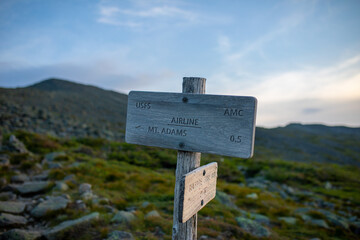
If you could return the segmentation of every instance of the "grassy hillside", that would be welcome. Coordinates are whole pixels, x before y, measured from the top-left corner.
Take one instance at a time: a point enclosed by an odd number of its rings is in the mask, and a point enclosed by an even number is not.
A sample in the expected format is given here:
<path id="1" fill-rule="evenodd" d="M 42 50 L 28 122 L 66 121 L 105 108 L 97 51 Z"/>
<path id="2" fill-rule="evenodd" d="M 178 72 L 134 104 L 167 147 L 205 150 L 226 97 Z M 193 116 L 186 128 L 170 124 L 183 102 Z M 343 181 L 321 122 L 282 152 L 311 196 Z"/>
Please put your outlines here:
<path id="1" fill-rule="evenodd" d="M 175 177 L 176 151 L 149 147 L 144 147 L 97 138 L 76 138 L 68 139 L 51 137 L 23 132 L 16 132 L 16 136 L 25 144 L 30 153 L 16 153 L 9 148 L 8 135 L 4 136 L 2 154 L 10 157 L 10 165 L 1 167 L 0 175 L 9 183 L 13 176 L 23 173 L 30 177 L 48 171 L 48 181 L 55 185 L 44 192 L 29 197 L 36 199 L 67 194 L 71 200 L 65 209 L 50 211 L 40 218 L 21 228 L 46 231 L 69 219 L 75 219 L 96 212 L 100 214 L 90 227 L 78 231 L 70 230 L 62 237 L 81 239 L 103 239 L 116 229 L 132 234 L 135 239 L 171 239 L 173 199 Z M 217 197 L 199 212 L 198 229 L 198 238 L 205 239 L 308 239 L 317 237 L 321 239 L 360 239 L 360 168 L 334 164 L 289 162 L 273 155 L 256 155 L 253 159 L 247 160 L 203 154 L 201 165 L 215 161 L 219 163 Z M 78 192 L 84 182 L 91 184 L 93 195 L 86 197 Z M 60 183 L 66 184 L 68 189 L 60 189 L 56 187 Z M 4 184 L 2 193 L 9 189 Z M 84 205 L 79 208 L 79 199 Z"/>
<path id="2" fill-rule="evenodd" d="M 333 163 L 355 165 L 360 167 L 360 128 L 352 128 L 339 126 L 337 127 L 331 127 L 323 125 L 313 125 L 291 124 L 285 127 L 280 127 L 271 129 L 257 128 L 256 133 L 256 141 L 255 141 L 257 153 L 265 155 L 268 154 L 279 157 L 285 160 L 291 161 L 310 162 Z"/>

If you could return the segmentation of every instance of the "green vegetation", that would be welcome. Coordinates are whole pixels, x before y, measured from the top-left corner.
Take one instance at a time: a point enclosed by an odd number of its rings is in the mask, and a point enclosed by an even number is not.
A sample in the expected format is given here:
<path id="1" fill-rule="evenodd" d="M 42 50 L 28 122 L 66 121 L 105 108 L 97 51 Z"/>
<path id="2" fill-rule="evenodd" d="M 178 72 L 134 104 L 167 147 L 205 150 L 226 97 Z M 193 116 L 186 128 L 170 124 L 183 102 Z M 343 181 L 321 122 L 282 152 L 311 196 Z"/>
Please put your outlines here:
<path id="1" fill-rule="evenodd" d="M 202 165 L 216 161 L 219 165 L 217 189 L 219 193 L 217 197 L 198 213 L 198 236 L 205 235 L 215 238 L 220 235 L 225 239 L 258 239 L 239 227 L 235 219 L 246 211 L 249 218 L 255 218 L 249 213 L 257 213 L 269 218 L 271 234 L 270 239 L 309 239 L 315 237 L 323 239 L 359 239 L 350 228 L 346 230 L 329 223 L 329 229 L 311 225 L 296 213 L 296 209 L 307 207 L 306 202 L 313 202 L 317 199 L 333 204 L 334 211 L 350 213 L 358 218 L 360 217 L 360 171 L 358 167 L 330 164 L 289 162 L 279 159 L 275 156 L 257 155 L 252 159 L 245 160 L 208 154 L 202 154 Z M 171 239 L 172 219 L 176 158 L 176 151 L 156 148 L 139 146 L 93 138 L 62 139 L 16 131 L 17 136 L 33 154 L 11 154 L 11 163 L 20 165 L 24 171 L 31 169 L 44 158 L 45 154 L 54 151 L 64 151 L 66 155 L 55 158 L 54 162 L 61 162 L 64 168 L 51 170 L 50 175 L 51 180 L 61 180 L 73 173 L 77 182 L 66 181 L 69 187 L 68 193 L 72 199 L 79 199 L 77 183 L 91 183 L 94 194 L 108 199 L 109 203 L 105 199 L 96 204 L 90 200 L 85 202 L 91 212 L 98 211 L 102 216 L 98 224 L 93 224 L 92 229 L 83 236 L 78 236 L 77 239 L 103 238 L 114 229 L 130 232 L 138 239 L 158 239 L 159 231 L 164 235 L 164 239 Z M 295 199 L 282 197 L 279 193 L 257 187 L 245 185 L 247 179 L 257 177 L 278 185 L 285 184 L 299 192 Z M 135 209 L 136 220 L 130 223 L 114 224 L 110 222 L 113 216 L 106 208 L 108 204 L 119 210 Z M 69 208 L 48 219 L 52 227 L 63 221 L 83 216 L 84 212 Z M 306 214 L 315 219 L 328 220 L 321 211 L 311 210 Z M 4 165 L 0 171 L 0 175 L 9 180 L 14 173 Z M 277 218 L 286 216 L 295 218 L 298 224 L 292 225 L 286 224 Z M 162 217 L 145 217 L 151 210 L 157 210 Z M 248 198 L 247 195 L 257 193 L 257 199 Z M 331 182 L 332 188 L 325 188 L 325 182 Z M 265 148 L 260 150 L 266 152 Z"/>

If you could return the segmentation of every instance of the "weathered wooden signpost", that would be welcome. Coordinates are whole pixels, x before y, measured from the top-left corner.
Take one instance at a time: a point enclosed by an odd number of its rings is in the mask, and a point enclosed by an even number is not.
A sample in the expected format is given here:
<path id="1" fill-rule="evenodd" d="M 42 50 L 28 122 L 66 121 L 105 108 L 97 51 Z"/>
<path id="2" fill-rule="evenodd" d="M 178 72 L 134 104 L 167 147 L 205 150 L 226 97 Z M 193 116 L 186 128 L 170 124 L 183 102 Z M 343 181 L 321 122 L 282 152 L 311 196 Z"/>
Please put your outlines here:
<path id="1" fill-rule="evenodd" d="M 183 93 L 139 92 L 135 91 L 129 92 L 126 131 L 126 142 L 143 145 L 169 148 L 178 150 L 176 173 L 176 179 L 174 195 L 173 239 L 196 239 L 197 229 L 197 212 L 216 196 L 217 163 L 211 163 L 200 167 L 201 152 L 245 158 L 249 158 L 253 155 L 256 111 L 257 102 L 254 97 L 229 96 L 217 95 L 205 95 L 205 88 L 206 78 L 183 78 Z"/>

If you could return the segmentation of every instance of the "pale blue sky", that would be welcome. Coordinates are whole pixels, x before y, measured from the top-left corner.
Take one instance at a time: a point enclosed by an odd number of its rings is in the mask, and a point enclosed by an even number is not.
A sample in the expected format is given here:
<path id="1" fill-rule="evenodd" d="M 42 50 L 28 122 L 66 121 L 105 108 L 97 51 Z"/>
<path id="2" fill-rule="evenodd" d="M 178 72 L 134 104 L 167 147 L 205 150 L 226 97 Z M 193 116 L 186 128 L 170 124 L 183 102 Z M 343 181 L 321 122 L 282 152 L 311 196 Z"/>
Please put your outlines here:
<path id="1" fill-rule="evenodd" d="M 317 123 L 337 125 L 360 126 L 360 0 L 321 0 L 317 1 L 297 0 L 275 1 L 168 1 L 158 0 L 105 1 L 65 0 L 60 1 L 38 0 L 0 0 L 0 86 L 5 87 L 25 86 L 50 77 L 56 77 L 93 85 L 126 93 L 130 90 L 140 90 L 181 92 L 182 76 L 198 76 L 207 78 L 207 94 L 251 95 L 258 98 L 258 125 L 272 127 L 286 124 L 290 122 Z"/>

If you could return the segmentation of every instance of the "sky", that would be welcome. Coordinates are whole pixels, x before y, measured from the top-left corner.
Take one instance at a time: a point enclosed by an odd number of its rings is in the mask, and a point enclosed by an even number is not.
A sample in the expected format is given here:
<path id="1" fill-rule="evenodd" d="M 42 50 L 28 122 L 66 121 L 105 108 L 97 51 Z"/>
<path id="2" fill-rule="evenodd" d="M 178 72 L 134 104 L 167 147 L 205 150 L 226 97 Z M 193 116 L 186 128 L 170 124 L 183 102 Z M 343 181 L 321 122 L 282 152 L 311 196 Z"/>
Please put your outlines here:
<path id="1" fill-rule="evenodd" d="M 64 0 L 60 1 L 38 0 L 0 0 L 0 87 L 24 87 L 48 78 L 54 77 L 91 85 L 124 93 L 134 90 L 141 91 L 181 92 L 182 77 L 203 77 L 207 79 L 206 94 L 253 96 L 258 99 L 257 125 L 265 127 L 284 126 L 293 122 L 307 124 L 314 123 L 360 127 L 360 0 L 288 0 L 230 1 L 201 0 L 195 1 L 175 0 L 171 1 L 163 0 Z"/>

